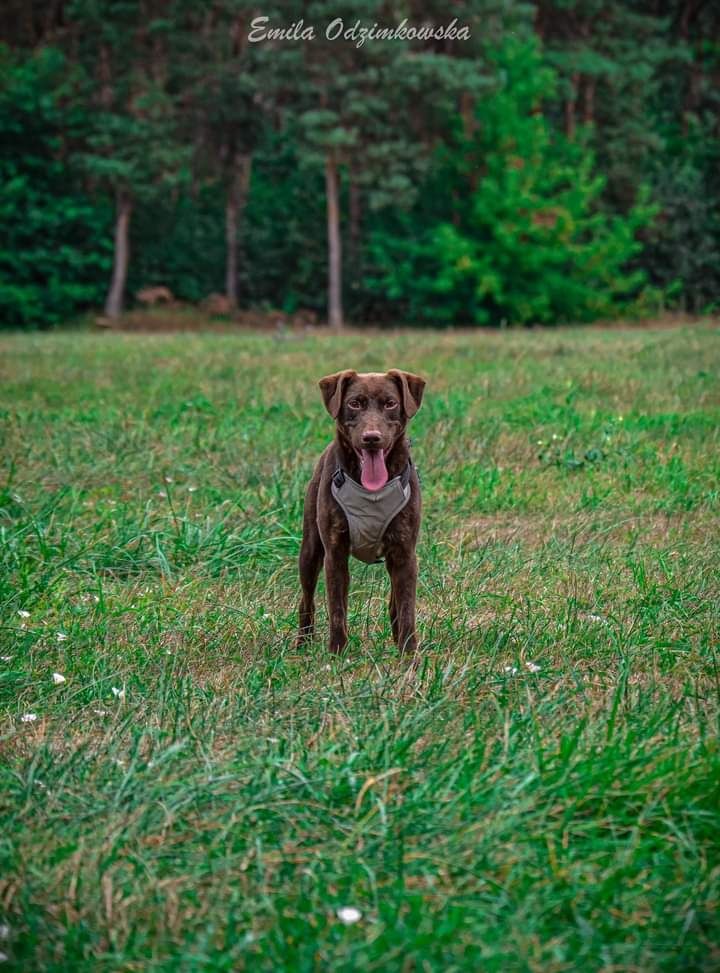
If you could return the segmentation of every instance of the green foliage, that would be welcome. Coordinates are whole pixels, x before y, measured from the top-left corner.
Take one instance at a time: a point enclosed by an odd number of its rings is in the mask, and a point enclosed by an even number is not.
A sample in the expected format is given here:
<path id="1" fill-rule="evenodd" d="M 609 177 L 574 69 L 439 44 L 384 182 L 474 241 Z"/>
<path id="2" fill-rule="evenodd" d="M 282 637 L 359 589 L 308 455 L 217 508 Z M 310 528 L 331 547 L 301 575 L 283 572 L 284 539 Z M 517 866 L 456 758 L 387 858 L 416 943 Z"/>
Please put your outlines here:
<path id="1" fill-rule="evenodd" d="M 659 215 L 647 232 L 643 263 L 652 279 L 686 310 L 699 313 L 716 311 L 720 303 L 720 141 L 707 139 L 702 125 L 694 121 L 686 134 L 676 133 L 667 139 L 667 151 L 653 162 L 651 171 Z"/>
<path id="2" fill-rule="evenodd" d="M 386 25 L 390 9 L 378 0 L 313 4 L 305 20 L 318 30 L 314 42 L 247 43 L 247 27 L 257 11 L 243 0 L 219 0 L 209 8 L 183 0 L 71 0 L 42 15 L 20 16 L 22 4 L 15 0 L 1 20 L 15 48 L 2 54 L 0 92 L 0 324 L 43 326 L 100 303 L 108 282 L 112 212 L 119 200 L 132 204 L 129 291 L 161 282 L 184 300 L 197 301 L 237 277 L 240 305 L 325 310 L 327 278 L 325 163 L 331 160 L 339 179 L 345 309 L 355 321 L 406 320 L 490 324 L 586 320 L 676 306 L 696 312 L 715 308 L 720 290 L 720 160 L 717 149 L 720 6 L 673 4 L 662 17 L 650 0 L 537 0 L 533 3 L 459 0 L 452 15 L 471 26 L 471 40 L 449 44 L 324 40 L 324 25 L 334 18 Z M 227 211 L 234 211 L 239 245 L 237 268 L 225 271 Z M 264 11 L 274 27 L 297 20 L 296 6 L 276 0 Z M 447 22 L 447 8 L 435 0 L 422 6 L 422 19 Z M 393 18 L 419 19 L 416 4 L 394 6 Z"/>
<path id="3" fill-rule="evenodd" d="M 386 239 L 377 234 L 373 251 L 380 273 L 378 285 L 402 303 L 409 318 L 482 323 L 590 320 L 627 310 L 643 282 L 643 273 L 626 271 L 629 261 L 642 250 L 636 232 L 650 221 L 653 209 L 641 201 L 627 216 L 607 216 L 598 205 L 604 181 L 596 172 L 593 156 L 582 143 L 573 143 L 551 130 L 540 106 L 552 93 L 553 79 L 534 44 L 511 42 L 490 55 L 500 84 L 478 104 L 471 132 L 457 128 L 452 144 L 440 153 L 438 169 L 425 192 L 432 197 L 445 190 L 439 221 L 427 225 L 427 208 L 422 202 L 408 222 L 405 236 Z"/>
<path id="4" fill-rule="evenodd" d="M 87 136 L 75 159 L 94 183 L 114 194 L 120 190 L 141 203 L 161 195 L 165 196 L 188 180 L 192 145 L 179 137 L 180 115 L 177 100 L 179 93 L 173 85 L 174 49 L 179 24 L 157 17 L 146 22 L 154 6 L 137 0 L 72 0 L 68 8 L 75 35 L 75 53 L 81 81 L 78 102 L 89 121 Z"/>
<path id="5" fill-rule="evenodd" d="M 276 137 L 269 137 L 256 153 L 250 195 L 239 235 L 243 257 L 240 276 L 240 292 L 244 306 L 279 308 L 290 312 L 303 307 L 324 313 L 326 262 L 325 240 L 321 231 L 324 222 L 323 173 L 317 165 L 301 164 L 291 146 Z M 222 184 L 212 181 L 193 194 L 180 194 L 174 199 L 154 199 L 136 209 L 133 217 L 129 293 L 148 283 L 166 284 L 181 300 L 198 301 L 212 292 L 223 291 L 224 237 L 218 230 L 224 219 L 225 196 Z M 354 290 L 349 287 L 350 308 L 355 311 Z"/>
<path id="6" fill-rule="evenodd" d="M 717 142 L 719 108 L 717 78 L 720 67 L 720 5 L 713 3 L 689 3 L 682 0 L 662 5 L 643 0 L 537 0 L 537 27 L 544 41 L 546 57 L 560 75 L 560 99 L 550 111 L 556 127 L 583 126 L 607 182 L 602 201 L 610 213 L 627 213 L 637 203 L 638 186 L 647 186 L 659 213 L 642 237 L 645 251 L 633 264 L 644 268 L 669 305 L 697 312 L 715 306 L 720 285 L 720 229 L 716 216 L 720 194 Z"/>
<path id="7" fill-rule="evenodd" d="M 72 91 L 66 83 L 65 62 L 57 50 L 42 51 L 30 58 L 16 57 L 5 48 L 0 49 L 0 223 L 3 227 L 0 239 L 0 321 L 2 325 L 45 327 L 73 316 L 77 311 L 100 301 L 111 262 L 108 211 L 95 204 L 84 191 L 77 174 L 66 162 L 75 139 L 81 138 L 86 120 L 72 105 Z"/>
<path id="8" fill-rule="evenodd" d="M 224 240 L 218 229 L 223 219 L 223 199 L 218 187 L 206 187 L 194 194 L 177 194 L 173 196 L 151 198 L 134 210 L 131 232 L 131 255 L 128 283 L 129 294 L 133 294 L 142 287 L 155 284 L 167 285 L 178 299 L 190 302 L 199 302 L 210 293 L 223 291 Z"/>
<path id="9" fill-rule="evenodd" d="M 326 262 L 324 179 L 322 168 L 305 160 L 301 163 L 293 143 L 288 144 L 276 137 L 266 143 L 259 152 L 246 214 L 246 225 L 243 237 L 246 259 L 243 291 L 247 303 L 281 308 L 291 311 L 301 308 L 311 309 L 322 315 L 325 309 Z"/>

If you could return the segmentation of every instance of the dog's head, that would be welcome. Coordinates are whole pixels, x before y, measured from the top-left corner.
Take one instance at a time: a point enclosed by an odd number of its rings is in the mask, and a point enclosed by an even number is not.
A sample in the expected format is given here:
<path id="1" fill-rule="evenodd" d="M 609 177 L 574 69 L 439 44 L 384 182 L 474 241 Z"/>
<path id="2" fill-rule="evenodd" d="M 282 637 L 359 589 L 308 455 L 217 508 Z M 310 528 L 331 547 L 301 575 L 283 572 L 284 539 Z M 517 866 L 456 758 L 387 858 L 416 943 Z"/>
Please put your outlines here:
<path id="1" fill-rule="evenodd" d="M 391 368 L 387 373 L 358 373 L 353 370 L 345 370 L 322 378 L 319 383 L 326 408 L 335 421 L 340 435 L 358 455 L 361 467 L 361 482 L 368 490 L 380 490 L 389 479 L 384 458 L 403 435 L 408 421 L 419 410 L 426 381 L 417 375 Z"/>

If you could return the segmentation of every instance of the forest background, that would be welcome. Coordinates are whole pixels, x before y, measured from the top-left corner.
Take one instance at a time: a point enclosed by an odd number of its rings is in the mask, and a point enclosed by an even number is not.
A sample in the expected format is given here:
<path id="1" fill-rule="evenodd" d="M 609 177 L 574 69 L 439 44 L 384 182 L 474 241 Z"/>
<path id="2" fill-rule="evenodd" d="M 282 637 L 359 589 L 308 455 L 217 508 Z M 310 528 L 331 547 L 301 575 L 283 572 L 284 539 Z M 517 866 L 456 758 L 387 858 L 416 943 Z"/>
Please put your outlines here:
<path id="1" fill-rule="evenodd" d="M 345 322 L 492 325 L 579 322 L 626 315 L 654 316 L 668 309 L 712 314 L 720 291 L 720 5 L 704 0 L 539 0 L 460 0 L 456 2 L 242 3 L 237 0 L 8 0 L 0 12 L 0 325 L 43 328 L 102 308 L 109 319 L 131 306 L 142 288 L 168 288 L 158 296 L 193 305 L 219 294 L 210 306 L 231 317 L 237 308 L 273 309 L 340 326 Z M 339 16 L 345 25 L 467 25 L 470 39 L 328 41 L 324 27 Z M 315 39 L 248 41 L 252 22 L 261 15 L 274 28 L 314 24 Z"/>

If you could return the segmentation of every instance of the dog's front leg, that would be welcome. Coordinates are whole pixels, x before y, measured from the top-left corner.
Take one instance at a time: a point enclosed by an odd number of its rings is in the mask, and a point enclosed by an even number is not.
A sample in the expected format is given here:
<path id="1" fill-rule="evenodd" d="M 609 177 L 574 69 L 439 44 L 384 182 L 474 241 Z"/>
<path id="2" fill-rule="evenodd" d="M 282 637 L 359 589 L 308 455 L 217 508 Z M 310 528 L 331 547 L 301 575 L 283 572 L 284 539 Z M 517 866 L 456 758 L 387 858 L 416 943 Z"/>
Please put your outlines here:
<path id="1" fill-rule="evenodd" d="M 348 551 L 343 551 L 334 550 L 326 552 L 325 563 L 325 571 L 330 633 L 329 650 L 334 653 L 340 653 L 345 649 L 348 640 L 347 623 L 347 616 L 349 581 Z"/>
<path id="2" fill-rule="evenodd" d="M 416 605 L 417 561 L 414 551 L 400 555 L 388 553 L 386 562 L 391 581 L 391 623 L 394 636 L 400 652 L 414 655 L 417 650 L 416 623 Z"/>
<path id="3" fill-rule="evenodd" d="M 299 569 L 302 594 L 299 610 L 299 624 L 296 642 L 296 649 L 312 639 L 314 628 L 315 611 L 314 596 L 318 578 L 323 563 L 323 549 L 317 529 L 314 525 L 310 525 L 303 537 L 299 561 Z"/>

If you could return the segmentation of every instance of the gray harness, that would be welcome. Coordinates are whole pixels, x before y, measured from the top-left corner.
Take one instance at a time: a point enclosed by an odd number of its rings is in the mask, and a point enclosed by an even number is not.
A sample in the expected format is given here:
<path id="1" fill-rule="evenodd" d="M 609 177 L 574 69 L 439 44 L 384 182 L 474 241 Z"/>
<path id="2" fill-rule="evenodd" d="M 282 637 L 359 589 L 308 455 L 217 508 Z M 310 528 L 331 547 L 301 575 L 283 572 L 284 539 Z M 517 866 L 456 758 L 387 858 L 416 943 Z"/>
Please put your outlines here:
<path id="1" fill-rule="evenodd" d="M 382 560 L 382 542 L 386 529 L 395 516 L 407 506 L 411 493 L 410 482 L 411 464 L 410 460 L 402 474 L 390 480 L 379 491 L 369 491 L 355 481 L 343 469 L 338 469 L 332 476 L 331 489 L 332 495 L 345 513 L 350 533 L 350 554 L 366 563 L 376 563 Z"/>

